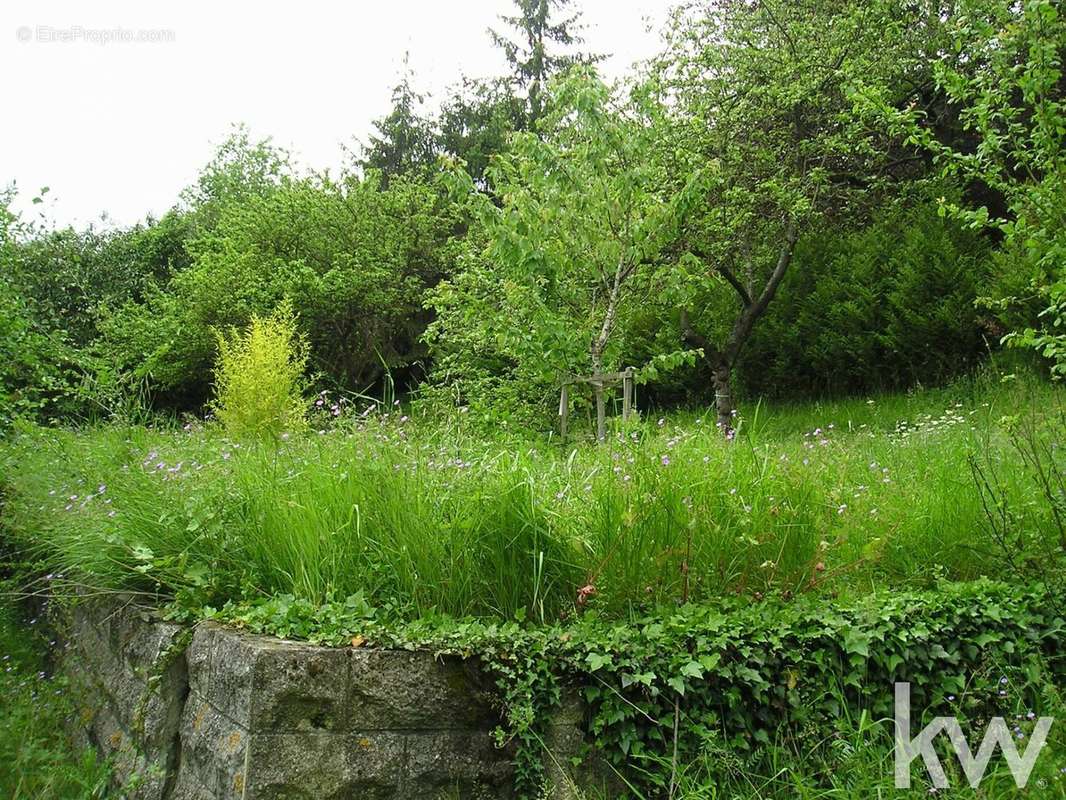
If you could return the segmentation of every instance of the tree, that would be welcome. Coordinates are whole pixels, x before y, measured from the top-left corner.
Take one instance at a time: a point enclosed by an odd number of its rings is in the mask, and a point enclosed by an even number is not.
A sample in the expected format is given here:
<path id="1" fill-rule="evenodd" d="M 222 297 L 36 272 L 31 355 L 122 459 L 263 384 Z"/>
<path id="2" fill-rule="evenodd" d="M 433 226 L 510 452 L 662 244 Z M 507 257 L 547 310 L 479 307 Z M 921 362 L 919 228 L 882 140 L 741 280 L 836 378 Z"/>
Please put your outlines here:
<path id="1" fill-rule="evenodd" d="M 1000 232 L 1013 269 L 1023 268 L 1027 277 L 1019 294 L 994 298 L 991 305 L 1003 309 L 1037 299 L 1041 308 L 1038 322 L 1007 334 L 1007 343 L 1034 349 L 1051 361 L 1053 374 L 1066 377 L 1066 205 L 1066 73 L 1062 64 L 1066 48 L 1066 16 L 1057 0 L 959 0 L 954 13 L 944 21 L 949 36 L 933 60 L 933 81 L 955 111 L 965 136 L 960 142 L 945 137 L 917 94 L 903 98 L 903 102 L 866 80 L 855 93 L 859 106 L 877 113 L 894 133 L 907 136 L 909 143 L 931 154 L 943 176 L 979 183 L 1004 199 L 999 208 L 971 197 L 970 202 L 942 201 L 941 210 L 975 228 Z"/>
<path id="2" fill-rule="evenodd" d="M 419 111 L 425 99 L 413 89 L 413 75 L 407 65 L 407 59 L 405 55 L 403 75 L 392 91 L 392 109 L 388 115 L 374 122 L 377 133 L 371 135 L 360 164 L 364 169 L 377 171 L 381 175 L 383 187 L 387 188 L 390 180 L 397 175 L 411 175 L 424 178 L 436 165 L 438 154 L 435 126 L 431 120 L 420 115 Z"/>
<path id="3" fill-rule="evenodd" d="M 182 192 L 181 199 L 186 207 L 195 213 L 197 229 L 208 230 L 216 223 L 221 206 L 255 196 L 261 196 L 272 190 L 282 178 L 293 174 L 290 153 L 276 145 L 268 138 L 253 142 L 249 130 L 243 125 L 234 126 L 229 136 L 218 146 L 212 159 L 201 171 L 196 181 Z"/>
<path id="4" fill-rule="evenodd" d="M 490 28 L 489 33 L 494 43 L 502 49 L 509 65 L 516 85 L 526 91 L 528 105 L 527 116 L 529 127 L 533 127 L 544 111 L 543 94 L 551 78 L 577 64 L 591 65 L 600 60 L 601 56 L 564 51 L 583 44 L 579 11 L 561 19 L 555 18 L 553 12 L 566 10 L 574 0 L 514 0 L 518 13 L 514 15 L 501 15 L 500 19 L 517 33 L 516 41 Z M 555 52 L 556 46 L 564 52 Z"/>
<path id="5" fill-rule="evenodd" d="M 486 171 L 491 158 L 505 150 L 511 134 L 523 126 L 525 110 L 524 102 L 514 94 L 512 82 L 506 78 L 491 80 L 464 80 L 462 86 L 455 90 L 441 108 L 438 124 L 438 141 L 441 151 L 452 158 L 462 160 L 468 173 L 481 188 L 486 188 Z"/>
<path id="6" fill-rule="evenodd" d="M 826 0 L 771 1 L 717 0 L 695 11 L 684 9 L 674 18 L 668 50 L 652 75 L 669 117 L 660 143 L 674 163 L 669 175 L 699 175 L 703 197 L 688 209 L 677 248 L 680 255 L 670 292 L 663 295 L 680 309 L 677 315 L 683 341 L 702 350 L 714 390 L 719 428 L 729 435 L 734 427 L 733 371 L 752 330 L 771 304 L 791 265 L 797 241 L 833 219 L 839 223 L 864 205 L 885 172 L 884 142 L 861 125 L 845 90 L 855 75 L 890 72 L 894 25 L 871 6 Z"/>
<path id="7" fill-rule="evenodd" d="M 640 303 L 659 265 L 662 250 L 673 234 L 675 198 L 660 196 L 657 190 L 664 182 L 655 162 L 647 158 L 655 135 L 646 113 L 634 104 L 622 105 L 589 71 L 578 69 L 557 85 L 547 105 L 542 138 L 528 132 L 515 134 L 510 151 L 495 160 L 488 173 L 500 203 L 477 189 L 467 172 L 453 171 L 454 188 L 467 199 L 478 224 L 455 276 L 430 295 L 438 316 L 428 333 L 438 359 L 437 376 L 460 388 L 467 402 L 486 403 L 490 384 L 494 401 L 502 396 L 537 402 L 545 400 L 563 376 L 571 372 L 600 373 L 618 364 L 625 333 L 624 319 L 634 304 Z M 501 374 L 510 391 L 500 392 L 496 381 Z"/>

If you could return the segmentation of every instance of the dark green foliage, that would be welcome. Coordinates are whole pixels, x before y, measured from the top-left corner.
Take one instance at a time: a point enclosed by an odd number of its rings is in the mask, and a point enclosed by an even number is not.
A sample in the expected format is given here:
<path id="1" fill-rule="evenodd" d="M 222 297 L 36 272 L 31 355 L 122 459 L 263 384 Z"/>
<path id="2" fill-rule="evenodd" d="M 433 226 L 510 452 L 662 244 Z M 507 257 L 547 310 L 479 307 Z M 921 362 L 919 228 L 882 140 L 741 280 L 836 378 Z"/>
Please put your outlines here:
<path id="1" fill-rule="evenodd" d="M 316 607 L 281 598 L 211 613 L 248 629 L 345 646 L 355 634 L 375 646 L 402 647 L 420 646 L 463 655 L 476 653 L 494 676 L 503 696 L 508 732 L 521 743 L 518 777 L 528 795 L 535 794 L 544 714 L 557 702 L 562 685 L 576 686 L 588 704 L 587 731 L 592 748 L 646 795 L 659 796 L 669 782 L 675 708 L 679 708 L 678 756 L 690 762 L 711 746 L 731 757 L 722 761 L 720 779 L 738 759 L 757 771 L 759 754 L 772 740 L 802 754 L 816 752 L 842 716 L 858 717 L 863 710 L 876 719 L 892 716 L 894 681 L 909 682 L 915 719 L 944 713 L 978 721 L 991 713 L 1041 708 L 1040 690 L 1066 677 L 1062 588 L 1024 588 L 984 580 L 971 583 L 944 584 L 925 592 L 884 591 L 834 602 L 812 597 L 790 601 L 721 601 L 714 606 L 689 605 L 622 624 L 588 616 L 566 626 L 529 628 L 518 624 L 432 618 L 399 624 L 357 602 Z"/>
<path id="2" fill-rule="evenodd" d="M 741 356 L 741 378 L 749 392 L 760 395 L 819 394 L 875 391 L 943 381 L 974 366 L 998 340 L 989 327 L 989 314 L 975 307 L 988 279 L 991 246 L 978 236 L 936 216 L 933 208 L 926 204 L 886 209 L 868 226 L 854 233 L 829 231 L 800 241 L 795 257 L 796 267 Z"/>
<path id="3" fill-rule="evenodd" d="M 555 12 L 567 12 L 574 0 L 514 0 L 517 13 L 513 15 L 501 15 L 500 20 L 514 31 L 515 39 L 491 29 L 489 33 L 493 41 L 503 52 L 511 69 L 514 82 L 527 93 L 527 120 L 530 127 L 539 120 L 545 108 L 543 94 L 551 78 L 578 64 L 593 64 L 603 57 L 577 52 L 573 49 L 582 44 L 580 10 L 558 19 Z"/>
<path id="4" fill-rule="evenodd" d="M 388 115 L 374 123 L 377 132 L 371 135 L 360 164 L 364 169 L 380 172 L 383 186 L 387 187 L 390 178 L 400 175 L 427 177 L 437 164 L 437 138 L 433 121 L 419 113 L 424 101 L 423 96 L 417 93 L 412 85 L 413 74 L 406 69 L 400 81 L 394 88 L 392 94 L 393 107 Z"/>
<path id="5" fill-rule="evenodd" d="M 0 277 L 0 429 L 6 429 L 16 415 L 50 419 L 65 410 L 72 390 L 68 369 L 74 357 L 72 349 L 67 345 L 61 332 L 48 330 L 39 324 L 39 316 L 32 305 L 8 277 Z"/>
<path id="6" fill-rule="evenodd" d="M 440 149 L 448 155 L 463 161 L 466 170 L 480 186 L 486 181 L 486 170 L 492 157 L 505 151 L 511 134 L 524 125 L 524 103 L 515 95 L 512 84 L 507 78 L 488 81 L 466 80 L 444 103 L 440 112 L 438 137 Z"/>

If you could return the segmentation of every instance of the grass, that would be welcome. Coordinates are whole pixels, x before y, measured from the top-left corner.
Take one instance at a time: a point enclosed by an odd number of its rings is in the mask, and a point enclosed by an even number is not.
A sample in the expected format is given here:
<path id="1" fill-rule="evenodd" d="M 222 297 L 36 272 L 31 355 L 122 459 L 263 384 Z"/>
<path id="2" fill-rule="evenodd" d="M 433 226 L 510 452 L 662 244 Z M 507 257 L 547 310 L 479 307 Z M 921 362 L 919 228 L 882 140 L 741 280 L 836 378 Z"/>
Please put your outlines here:
<path id="1" fill-rule="evenodd" d="M 967 462 L 971 454 L 993 466 L 1017 531 L 1015 563 L 1035 562 L 1058 544 L 1056 527 L 1021 456 L 1011 445 L 1005 415 L 1020 415 L 1049 437 L 1065 399 L 1062 390 L 1031 378 L 1008 381 L 969 379 L 940 390 L 836 402 L 745 408 L 737 442 L 723 442 L 708 415 L 675 414 L 613 431 L 608 445 L 567 444 L 526 433 L 478 434 L 456 420 L 439 420 L 429 411 L 324 414 L 311 433 L 258 445 L 227 440 L 217 427 L 195 423 L 179 428 L 107 426 L 79 432 L 27 429 L 10 439 L 3 452 L 7 491 L 4 520 L 13 537 L 77 583 L 187 596 L 201 603 L 286 593 L 316 603 L 360 592 L 375 605 L 393 605 L 411 616 L 431 612 L 552 621 L 586 604 L 620 616 L 676 601 L 686 590 L 694 600 L 732 594 L 862 592 L 876 585 L 929 585 L 938 578 L 963 579 L 1004 573 L 1003 545 L 989 536 L 984 504 Z"/>
<path id="2" fill-rule="evenodd" d="M 179 597 L 188 607 L 287 594 L 315 604 L 355 595 L 409 617 L 435 612 L 551 622 L 590 606 L 617 618 L 675 605 L 682 598 L 860 594 L 875 587 L 932 586 L 941 578 L 964 580 L 986 575 L 1037 581 L 1061 551 L 1060 531 L 1030 463 L 1016 445 L 1018 428 L 1034 431 L 1054 460 L 1062 458 L 1064 391 L 1031 377 L 1002 382 L 985 377 L 962 381 L 942 389 L 831 402 L 744 407 L 735 443 L 722 441 L 709 414 L 676 413 L 613 429 L 608 444 L 562 443 L 530 432 L 476 431 L 457 416 L 441 420 L 429 409 L 324 409 L 310 431 L 262 443 L 230 440 L 214 425 L 103 426 L 77 432 L 23 427 L 1 446 L 4 536 L 47 571 L 51 592 L 85 586 Z M 892 789 L 891 722 L 867 717 L 841 699 L 842 716 L 835 730 L 788 731 L 753 755 L 736 754 L 710 732 L 700 755 L 678 764 L 676 799 L 823 800 L 930 795 L 924 783 L 907 796 Z M 102 790 L 104 769 L 89 757 L 74 756 L 58 730 L 67 710 L 63 696 L 28 679 L 43 668 L 37 649 L 5 611 L 0 617 L 0 647 L 14 659 L 12 672 L 0 675 L 4 703 L 0 749 L 0 797 L 94 797 Z M 1001 758 L 994 758 L 981 790 L 955 789 L 947 796 L 995 799 L 1020 796 Z M 1030 784 L 1031 797 L 1065 797 L 1061 759 L 1041 758 Z M 1055 687 L 1033 686 L 1040 714 L 1066 714 Z M 997 496 L 982 495 L 970 464 L 992 477 Z M 1023 724 L 1028 709 L 1010 707 L 1002 714 Z M 1053 729 L 1050 751 L 1061 752 L 1063 732 Z M 646 768 L 668 775 L 672 765 L 650 762 Z M 988 513 L 1002 521 L 993 536 Z"/>
<path id="3" fill-rule="evenodd" d="M 44 656 L 48 644 L 36 630 L 36 622 L 23 619 L 10 607 L 0 605 L 0 760 L 0 798 L 7 800 L 86 800 L 104 797 L 108 776 L 106 765 L 99 761 L 93 751 L 78 751 L 64 733 L 66 720 L 74 713 L 63 680 L 49 674 Z"/>
<path id="4" fill-rule="evenodd" d="M 1050 736 L 1024 788 L 1019 790 L 1003 756 L 997 753 L 990 761 L 978 788 L 970 788 L 951 747 L 940 748 L 939 756 L 951 787 L 937 791 L 932 787 L 920 758 L 911 764 L 911 789 L 896 789 L 894 783 L 893 719 L 875 720 L 864 714 L 851 718 L 844 703 L 844 712 L 835 729 L 805 747 L 790 735 L 768 745 L 755 756 L 742 757 L 711 740 L 701 756 L 679 764 L 675 796 L 679 800 L 865 800 L 948 797 L 958 800 L 1012 800 L 1019 797 L 1066 798 L 1066 767 L 1061 756 L 1064 740 L 1061 732 L 1052 727 Z M 1018 740 L 1019 754 L 1025 751 L 1030 724 L 1023 713 L 1005 713 L 1005 718 L 1022 732 Z M 983 720 L 973 726 L 960 719 L 965 731 L 978 731 L 969 736 L 975 754 L 984 730 Z M 1044 710 L 1061 720 L 1064 709 L 1061 698 L 1051 688 L 1050 706 Z M 630 787 L 636 800 L 646 800 L 644 795 Z M 582 800 L 601 800 L 600 796 L 587 793 Z M 669 764 L 654 765 L 669 775 Z"/>

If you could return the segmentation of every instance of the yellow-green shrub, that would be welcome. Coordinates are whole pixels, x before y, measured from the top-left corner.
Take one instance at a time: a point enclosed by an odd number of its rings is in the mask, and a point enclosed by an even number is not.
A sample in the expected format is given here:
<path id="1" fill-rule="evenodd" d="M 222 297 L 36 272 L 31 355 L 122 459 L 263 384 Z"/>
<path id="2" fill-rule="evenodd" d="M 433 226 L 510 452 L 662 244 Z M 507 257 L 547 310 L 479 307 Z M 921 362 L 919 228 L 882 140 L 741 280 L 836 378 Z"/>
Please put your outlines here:
<path id="1" fill-rule="evenodd" d="M 219 350 L 214 371 L 215 395 L 210 407 L 231 436 L 238 437 L 277 437 L 283 432 L 300 428 L 304 425 L 307 403 L 302 394 L 303 374 L 307 361 L 307 343 L 297 330 L 295 315 L 290 304 L 286 301 L 267 317 L 253 315 L 247 329 L 242 332 L 232 327 L 227 335 L 217 332 Z"/>

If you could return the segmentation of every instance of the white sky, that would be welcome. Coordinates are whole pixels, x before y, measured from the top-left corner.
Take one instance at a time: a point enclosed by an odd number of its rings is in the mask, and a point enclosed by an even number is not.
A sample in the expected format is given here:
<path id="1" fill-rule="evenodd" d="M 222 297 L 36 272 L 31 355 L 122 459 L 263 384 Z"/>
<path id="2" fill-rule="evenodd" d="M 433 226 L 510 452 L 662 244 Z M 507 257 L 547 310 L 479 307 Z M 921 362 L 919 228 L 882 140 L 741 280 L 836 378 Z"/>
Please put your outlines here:
<path id="1" fill-rule="evenodd" d="M 142 0 L 3 0 L 0 4 L 0 73 L 3 77 L 3 118 L 0 122 L 0 187 L 16 180 L 24 212 L 41 186 L 51 187 L 46 213 L 58 223 L 84 225 L 107 213 L 114 224 L 128 224 L 170 208 L 235 122 L 247 123 L 254 138 L 269 136 L 295 153 L 302 164 L 317 168 L 335 167 L 342 162 L 342 145 L 371 131 L 371 121 L 388 112 L 391 93 L 407 50 L 418 88 L 439 98 L 463 73 L 475 77 L 504 73 L 503 57 L 491 43 L 485 30 L 511 9 L 510 0 L 266 1 L 189 0 L 153 3 Z M 602 68 L 608 78 L 620 77 L 634 61 L 653 55 L 670 0 L 576 0 L 584 12 L 586 50 L 613 54 Z M 99 43 L 97 31 L 119 28 L 135 36 L 139 30 L 171 30 L 174 41 Z M 44 41 L 68 34 L 74 41 Z"/>

